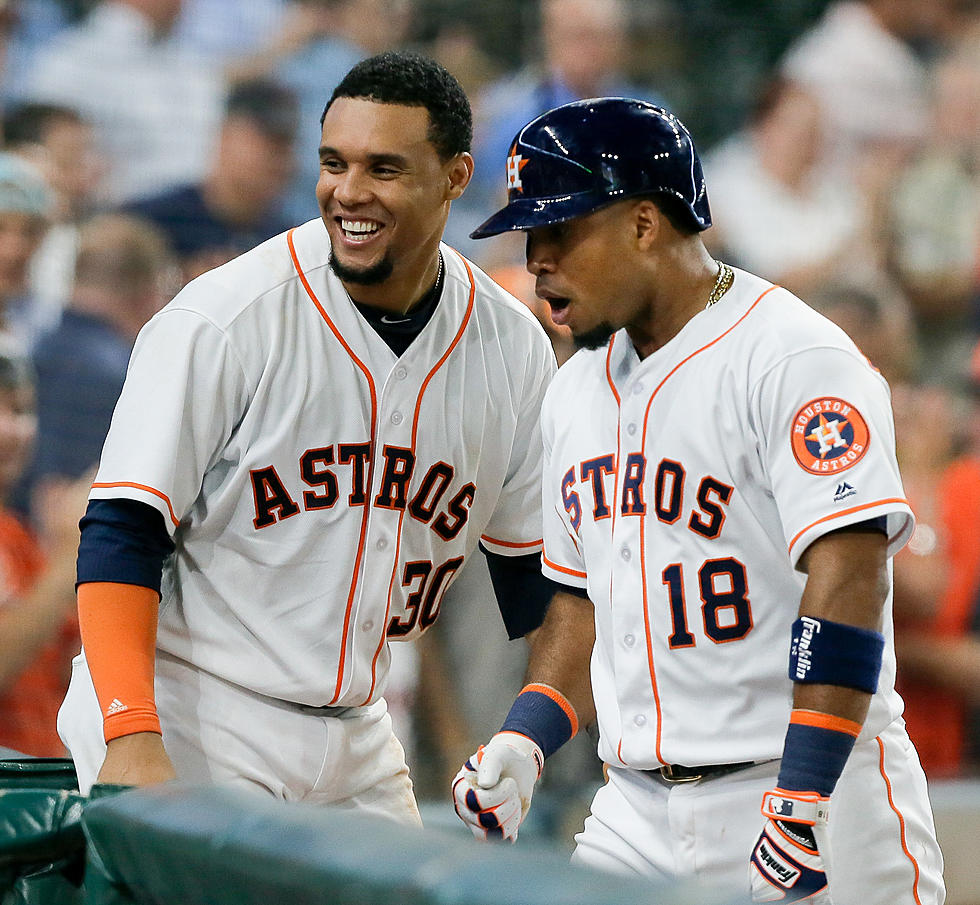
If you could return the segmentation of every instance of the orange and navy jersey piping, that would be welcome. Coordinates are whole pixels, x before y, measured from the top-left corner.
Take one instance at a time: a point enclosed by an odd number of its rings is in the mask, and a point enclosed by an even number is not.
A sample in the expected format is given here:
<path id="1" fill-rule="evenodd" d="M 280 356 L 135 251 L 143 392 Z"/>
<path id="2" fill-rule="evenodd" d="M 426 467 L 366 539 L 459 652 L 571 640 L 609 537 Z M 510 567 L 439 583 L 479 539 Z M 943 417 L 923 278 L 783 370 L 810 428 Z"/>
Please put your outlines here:
<path id="1" fill-rule="evenodd" d="M 646 520 L 641 518 L 639 527 L 640 535 L 640 557 L 643 622 L 649 675 L 656 713 L 655 755 L 660 763 L 670 762 L 664 756 L 662 750 L 663 716 L 660 694 L 657 680 L 651 628 L 649 593 L 647 584 L 646 541 Z M 675 365 L 656 386 L 648 399 L 644 414 L 641 436 L 640 449 L 646 449 L 651 410 L 655 399 L 668 380 L 686 364 L 696 357 L 714 346 L 745 321 L 767 294 L 780 287 L 772 285 L 762 292 L 733 324 L 709 342 L 692 352 Z M 619 406 L 620 398 L 611 376 L 611 358 L 614 344 L 619 335 L 612 337 L 607 355 L 606 374 L 608 383 Z M 617 746 L 617 755 L 623 764 L 622 737 Z M 621 458 L 621 450 L 617 447 L 617 465 Z"/>
<path id="2" fill-rule="evenodd" d="M 165 502 L 167 506 L 169 516 L 174 527 L 180 526 L 180 521 L 176 515 L 171 501 L 167 494 L 150 486 L 141 483 L 125 481 L 119 481 L 117 482 L 95 482 L 91 485 L 93 489 L 108 489 L 122 487 L 128 487 L 152 494 Z"/>
<path id="3" fill-rule="evenodd" d="M 368 367 L 359 359 L 328 315 L 309 282 L 299 262 L 293 238 L 295 228 L 287 232 L 287 242 L 294 268 L 306 292 L 323 319 L 364 377 L 369 391 L 371 408 L 370 421 L 370 451 L 368 471 L 366 478 L 367 486 L 373 487 L 375 455 L 377 411 L 378 406 L 376 385 Z M 346 667 L 347 650 L 350 640 L 350 623 L 364 551 L 370 507 L 365 505 L 362 515 L 357 550 L 345 610 L 335 690 L 329 704 L 334 705 L 341 695 Z M 386 630 L 386 622 L 382 629 Z"/>

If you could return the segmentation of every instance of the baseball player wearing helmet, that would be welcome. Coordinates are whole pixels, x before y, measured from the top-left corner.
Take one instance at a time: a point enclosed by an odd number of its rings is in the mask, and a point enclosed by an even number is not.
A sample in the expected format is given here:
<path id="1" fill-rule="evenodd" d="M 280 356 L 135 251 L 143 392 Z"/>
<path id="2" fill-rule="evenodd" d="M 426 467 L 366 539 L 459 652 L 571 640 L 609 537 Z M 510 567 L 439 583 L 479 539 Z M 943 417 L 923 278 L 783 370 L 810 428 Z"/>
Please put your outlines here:
<path id="1" fill-rule="evenodd" d="M 421 56 L 388 53 L 357 64 L 333 92 L 323 116 L 317 196 L 323 216 L 282 234 L 188 284 L 140 333 L 83 521 L 78 591 L 84 655 L 78 658 L 58 723 L 85 790 L 95 781 L 146 784 L 172 778 L 229 782 L 287 799 L 354 807 L 417 823 L 418 814 L 401 746 L 394 736 L 382 694 L 389 666 L 388 642 L 415 638 L 436 620 L 445 591 L 477 544 L 483 546 L 499 587 L 517 589 L 500 604 L 510 636 L 524 635 L 540 621 L 549 588 L 540 571 L 540 404 L 556 363 L 546 336 L 528 310 L 440 240 L 451 202 L 461 195 L 472 173 L 470 108 L 450 73 Z"/>
<path id="2" fill-rule="evenodd" d="M 573 857 L 585 864 L 657 878 L 684 875 L 765 901 L 810 901 L 843 905 L 934 905 L 943 901 L 942 865 L 923 774 L 901 719 L 892 639 L 891 560 L 914 526 L 896 464 L 889 387 L 843 332 L 781 287 L 710 258 L 699 236 L 712 223 L 699 160 L 687 129 L 669 112 L 638 101 L 607 97 L 558 107 L 530 123 L 516 137 L 508 163 L 509 204 L 474 232 L 479 237 L 516 229 L 527 232 L 527 265 L 556 322 L 568 325 L 581 348 L 560 370 L 544 399 L 543 571 L 581 605 L 546 617 L 523 689 L 499 732 L 464 766 L 453 785 L 457 811 L 478 836 L 516 837 L 544 758 L 595 715 L 609 780 L 596 795 Z M 591 658 L 591 699 L 576 679 Z"/>

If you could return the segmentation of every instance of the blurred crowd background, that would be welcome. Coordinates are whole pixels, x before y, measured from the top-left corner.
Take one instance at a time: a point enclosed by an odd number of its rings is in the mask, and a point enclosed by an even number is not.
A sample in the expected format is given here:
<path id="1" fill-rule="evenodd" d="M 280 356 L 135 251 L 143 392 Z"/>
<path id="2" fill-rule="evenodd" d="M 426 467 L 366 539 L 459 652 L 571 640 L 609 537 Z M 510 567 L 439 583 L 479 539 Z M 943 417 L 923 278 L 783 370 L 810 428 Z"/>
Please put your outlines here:
<path id="1" fill-rule="evenodd" d="M 571 99 L 611 94 L 648 98 L 675 111 L 691 130 L 702 155 L 715 227 L 705 235 L 715 256 L 785 285 L 842 326 L 892 385 L 899 458 L 919 527 L 895 563 L 895 624 L 906 719 L 930 779 L 980 774 L 980 158 L 980 0 L 247 0 L 0 0 L 0 746 L 38 755 L 62 754 L 53 723 L 78 643 L 72 586 L 77 525 L 135 336 L 144 322 L 191 278 L 294 224 L 314 218 L 320 112 L 334 85 L 356 60 L 388 48 L 414 48 L 435 57 L 458 77 L 474 103 L 475 180 L 452 214 L 446 238 L 537 312 L 563 361 L 571 346 L 535 301 L 519 235 L 474 244 L 466 234 L 502 202 L 507 147 L 517 129 L 536 114 Z M 390 702 L 405 738 L 421 798 L 448 801 L 447 779 L 500 722 L 521 679 L 525 646 L 505 640 L 481 557 L 475 557 L 442 605 L 443 619 L 414 647 L 399 644 Z M 587 802 L 602 773 L 585 732 L 550 762 L 535 818 L 559 825 L 570 801 Z"/>

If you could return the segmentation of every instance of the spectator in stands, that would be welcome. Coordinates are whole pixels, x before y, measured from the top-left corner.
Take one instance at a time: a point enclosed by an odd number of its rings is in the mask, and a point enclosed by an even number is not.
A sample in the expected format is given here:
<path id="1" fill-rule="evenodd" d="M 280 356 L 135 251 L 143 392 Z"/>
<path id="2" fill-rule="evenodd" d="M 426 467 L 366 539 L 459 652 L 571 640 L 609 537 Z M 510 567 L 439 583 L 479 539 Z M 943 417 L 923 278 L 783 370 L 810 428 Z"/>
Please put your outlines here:
<path id="1" fill-rule="evenodd" d="M 277 205 L 293 171 L 293 147 L 298 125 L 296 98 L 287 88 L 264 78 L 238 83 L 230 90 L 215 150 L 203 181 L 176 187 L 130 205 L 126 210 L 153 221 L 167 236 L 180 259 L 184 283 L 288 228 L 291 224 L 280 216 Z"/>
<path id="2" fill-rule="evenodd" d="M 53 194 L 36 168 L 11 153 L 0 153 L 0 335 L 6 334 L 26 350 L 36 341 L 38 329 L 37 318 L 29 292 L 29 266 L 49 227 L 54 206 Z"/>
<path id="3" fill-rule="evenodd" d="M 915 376 L 915 331 L 910 318 L 895 322 L 893 309 L 871 290 L 829 283 L 808 297 L 811 305 L 841 326 L 889 381 L 896 417 L 897 447 L 906 494 L 918 518 L 914 534 L 894 563 L 894 614 L 899 671 L 897 685 L 906 705 L 904 717 L 928 777 L 948 777 L 970 769 L 980 768 L 980 748 L 975 745 L 971 756 L 968 736 L 971 695 L 975 706 L 980 698 L 980 566 L 980 546 L 976 542 L 976 526 L 980 521 L 980 349 L 974 366 L 972 415 L 958 419 L 956 401 L 949 389 L 917 383 Z M 963 437 L 957 435 L 961 423 L 968 428 Z"/>
<path id="4" fill-rule="evenodd" d="M 759 273 L 805 297 L 831 273 L 840 271 L 860 253 L 858 242 L 865 212 L 860 194 L 848 179 L 818 166 L 825 121 L 819 100 L 809 89 L 777 77 L 762 92 L 746 128 L 729 138 L 704 159 L 704 169 L 711 186 L 712 246 L 716 254 L 731 263 Z"/>
<path id="5" fill-rule="evenodd" d="M 51 534 L 49 524 L 57 522 L 56 503 L 65 486 L 97 465 L 118 395 L 122 387 L 133 343 L 141 327 L 178 289 L 173 257 L 165 238 L 152 224 L 121 214 L 101 214 L 89 220 L 81 230 L 73 293 L 58 327 L 39 341 L 32 358 L 37 377 L 38 441 L 29 477 L 33 522 L 44 538 Z"/>
<path id="6" fill-rule="evenodd" d="M 906 429 L 899 434 L 899 451 L 907 495 L 917 514 L 917 528 L 906 549 L 894 559 L 895 609 L 898 688 L 906 704 L 904 716 L 928 777 L 935 778 L 980 772 L 980 608 L 980 546 L 975 539 L 980 518 L 980 348 L 971 368 L 966 417 L 958 419 L 950 392 L 938 386 L 894 395 L 894 405 Z M 957 453 L 957 441 L 964 445 Z"/>
<path id="7" fill-rule="evenodd" d="M 181 0 L 102 0 L 82 23 L 62 32 L 39 54 L 25 91 L 25 99 L 69 106 L 79 110 L 95 127 L 101 153 L 105 153 L 108 167 L 101 200 L 117 205 L 161 190 L 166 187 L 202 178 L 220 118 L 223 86 L 218 65 L 185 49 L 170 35 L 181 9 Z"/>
<path id="8" fill-rule="evenodd" d="M 906 385 L 916 379 L 920 358 L 916 330 L 908 307 L 901 295 L 893 292 L 890 284 L 862 284 L 829 278 L 812 290 L 807 297 L 809 305 L 841 327 L 892 386 Z"/>
<path id="9" fill-rule="evenodd" d="M 49 547 L 43 551 L 26 526 L 3 505 L 21 476 L 35 432 L 32 383 L 26 360 L 5 344 L 0 344 L 0 746 L 35 756 L 65 756 L 56 729 L 56 715 L 68 684 L 71 660 L 80 648 L 74 601 L 75 553 L 78 541 L 78 519 L 83 515 L 91 474 L 65 487 L 57 502 Z"/>
<path id="10" fill-rule="evenodd" d="M 890 266 L 912 304 L 923 349 L 924 379 L 937 383 L 955 381 L 965 370 L 972 350 L 971 327 L 975 329 L 980 278 L 980 210 L 976 201 L 980 193 L 980 57 L 962 52 L 942 60 L 936 67 L 928 141 L 898 179 L 889 204 Z"/>
<path id="11" fill-rule="evenodd" d="M 29 77 L 38 52 L 69 24 L 71 17 L 78 14 L 78 4 L 69 0 L 5 0 L 0 6 L 0 104 L 5 108 L 19 103 L 22 98 L 24 85 Z"/>
<path id="12" fill-rule="evenodd" d="M 834 154 L 841 165 L 855 165 L 869 145 L 879 154 L 921 139 L 927 125 L 927 67 L 918 50 L 924 42 L 940 40 L 951 0 L 836 0 L 828 5 L 822 18 L 790 47 L 782 61 L 783 76 L 807 86 L 820 98 L 829 129 L 826 151 Z"/>
<path id="13" fill-rule="evenodd" d="M 450 18 L 439 23 L 438 29 L 428 44 L 428 53 L 455 75 L 469 97 L 477 97 L 485 91 L 489 84 L 500 76 L 502 69 L 500 62 L 492 57 L 483 46 L 484 41 L 478 25 L 474 23 Z"/>
<path id="14" fill-rule="evenodd" d="M 928 57 L 940 47 L 946 35 L 951 8 L 958 0 L 836 0 L 828 6 L 821 20 L 792 45 L 782 60 L 782 72 L 788 79 L 806 86 L 821 100 L 828 136 L 821 153 L 822 163 L 837 175 L 855 180 L 865 199 L 865 250 L 875 257 L 873 268 L 882 269 L 886 266 L 888 204 L 897 176 L 925 137 L 928 121 Z"/>
<path id="15" fill-rule="evenodd" d="M 894 615 L 898 664 L 898 689 L 906 704 L 904 718 L 929 778 L 950 777 L 970 768 L 968 737 L 970 706 L 980 704 L 980 615 L 980 546 L 976 542 L 976 526 L 980 521 L 980 392 L 976 392 L 971 418 L 958 420 L 953 396 L 947 388 L 923 386 L 914 379 L 914 327 L 908 317 L 903 323 L 892 320 L 893 310 L 876 293 L 860 288 L 829 284 L 809 297 L 811 305 L 841 326 L 890 382 L 896 419 L 897 447 L 905 491 L 918 519 L 913 537 L 894 560 Z M 978 352 L 973 386 L 980 391 L 980 356 Z M 973 745 L 972 768 L 980 768 L 980 747 Z M 957 425 L 966 422 L 970 436 L 957 437 Z M 954 451 L 965 441 L 967 448 L 960 456 Z"/>
<path id="16" fill-rule="evenodd" d="M 646 89 L 634 84 L 625 72 L 628 47 L 629 5 L 623 0 L 540 0 L 540 53 L 535 53 L 533 63 L 491 85 L 475 105 L 474 157 L 477 165 L 464 204 L 455 206 L 448 228 L 447 242 L 476 255 L 477 247 L 470 244 L 467 233 L 484 219 L 486 210 L 497 207 L 504 184 L 503 176 L 509 144 L 520 127 L 548 109 L 577 99 L 607 95 L 631 96 L 661 102 Z M 523 34 L 524 5 L 514 7 L 515 34 Z"/>
<path id="17" fill-rule="evenodd" d="M 299 103 L 300 123 L 296 146 L 303 150 L 283 203 L 283 214 L 295 225 L 319 216 L 312 190 L 319 176 L 319 161 L 320 117 L 323 111 L 323 100 L 355 63 L 378 52 L 399 47 L 407 31 L 412 7 L 410 0 L 288 0 L 281 28 L 264 48 L 230 65 L 226 73 L 232 82 L 262 76 L 274 77 L 295 92 Z"/>
<path id="18" fill-rule="evenodd" d="M 58 105 L 26 103 L 14 107 L 3 118 L 3 132 L 6 148 L 36 166 L 54 193 L 54 206 L 52 223 L 40 247 L 32 259 L 30 274 L 30 290 L 35 306 L 35 320 L 39 331 L 54 327 L 71 290 L 80 222 L 93 211 L 94 199 L 103 171 L 101 160 L 96 151 L 92 127 L 76 110 Z"/>
<path id="19" fill-rule="evenodd" d="M 628 5 L 620 0 L 540 0 L 540 57 L 532 64 L 492 85 L 480 102 L 482 123 L 475 156 L 484 172 L 483 179 L 491 179 L 493 190 L 499 191 L 502 184 L 498 174 L 503 170 L 510 142 L 520 127 L 539 114 L 558 105 L 582 98 L 608 95 L 639 96 L 645 93 L 629 81 L 624 71 L 628 41 Z"/>
<path id="20" fill-rule="evenodd" d="M 251 50 L 257 50 L 281 25 L 286 0 L 185 0 L 175 30 L 175 37 L 183 46 L 216 60 L 223 64 Z"/>

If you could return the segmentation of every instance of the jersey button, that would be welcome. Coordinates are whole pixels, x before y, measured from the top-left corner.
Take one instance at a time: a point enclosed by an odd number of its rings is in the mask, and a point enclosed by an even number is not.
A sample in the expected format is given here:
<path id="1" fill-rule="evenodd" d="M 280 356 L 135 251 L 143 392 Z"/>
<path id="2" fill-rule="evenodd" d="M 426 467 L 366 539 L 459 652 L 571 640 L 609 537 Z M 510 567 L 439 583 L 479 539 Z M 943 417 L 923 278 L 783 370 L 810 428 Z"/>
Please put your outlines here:
<path id="1" fill-rule="evenodd" d="M 621 556 L 624 561 L 630 561 L 631 557 L 631 552 L 629 548 L 625 546 L 621 550 Z"/>
<path id="2" fill-rule="evenodd" d="M 635 644 L 635 639 L 634 635 L 630 633 L 625 635 L 623 641 L 626 647 L 631 647 Z"/>
<path id="3" fill-rule="evenodd" d="M 388 541 L 384 538 L 380 538 L 376 543 L 376 547 L 379 551 L 384 550 L 387 546 Z"/>
<path id="4" fill-rule="evenodd" d="M 362 629 L 365 631 L 369 631 L 373 628 L 374 624 L 373 620 L 366 620 L 362 625 Z"/>
<path id="5" fill-rule="evenodd" d="M 647 720 L 645 714 L 638 714 L 634 719 L 634 725 L 641 727 L 645 725 Z"/>
<path id="6" fill-rule="evenodd" d="M 391 416 L 390 420 L 393 424 L 397 425 L 401 423 L 403 419 L 403 415 L 399 412 L 394 412 Z"/>
<path id="7" fill-rule="evenodd" d="M 399 366 L 395 371 L 395 375 L 396 379 L 400 380 L 404 380 L 407 376 L 408 372 L 404 366 Z"/>
<path id="8" fill-rule="evenodd" d="M 628 435 L 632 436 L 636 434 L 637 428 L 637 424 L 633 423 L 628 424 L 626 429 Z"/>
<path id="9" fill-rule="evenodd" d="M 633 387 L 632 391 L 635 395 L 639 395 L 643 392 L 644 388 L 643 384 L 638 382 Z"/>

